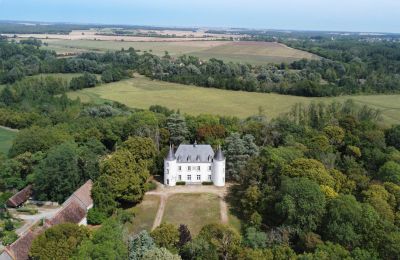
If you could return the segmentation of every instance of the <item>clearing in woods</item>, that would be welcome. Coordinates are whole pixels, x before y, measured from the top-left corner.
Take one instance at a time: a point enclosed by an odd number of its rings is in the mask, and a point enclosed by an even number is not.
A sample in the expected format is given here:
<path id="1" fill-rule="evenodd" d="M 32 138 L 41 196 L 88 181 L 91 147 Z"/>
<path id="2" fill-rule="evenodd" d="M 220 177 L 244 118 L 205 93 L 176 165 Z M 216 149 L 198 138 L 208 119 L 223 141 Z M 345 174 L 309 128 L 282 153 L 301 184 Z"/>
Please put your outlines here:
<path id="1" fill-rule="evenodd" d="M 242 118 L 259 113 L 260 109 L 270 118 L 274 118 L 281 114 L 289 111 L 294 104 L 299 103 L 307 104 L 321 101 L 328 102 L 337 101 L 342 102 L 349 99 L 353 99 L 357 103 L 363 105 L 367 105 L 381 110 L 383 119 L 386 124 L 400 124 L 400 95 L 369 95 L 347 96 L 320 98 L 313 98 L 285 95 L 270 93 L 261 93 L 238 91 L 225 90 L 212 88 L 205 88 L 153 80 L 137 74 L 136 78 L 121 81 L 116 83 L 104 84 L 94 88 L 85 89 L 74 92 L 69 92 L 68 96 L 74 99 L 78 97 L 84 102 L 104 103 L 107 100 L 117 101 L 133 108 L 138 108 L 147 109 L 152 105 L 160 105 L 186 113 L 193 115 L 205 114 L 209 114 L 229 116 L 236 116 Z"/>
<path id="2" fill-rule="evenodd" d="M 8 154 L 8 152 L 12 145 L 14 139 L 17 133 L 17 130 L 13 130 L 3 127 L 0 126 L 0 152 L 6 155 Z"/>
<path id="3" fill-rule="evenodd" d="M 240 42 L 224 41 L 175 41 L 171 42 L 161 41 L 145 41 L 141 42 L 84 40 L 44 40 L 48 43 L 48 47 L 44 47 L 55 51 L 62 54 L 69 53 L 80 53 L 88 50 L 101 52 L 109 50 L 117 50 L 133 48 L 137 50 L 151 52 L 157 55 L 164 55 L 166 50 L 171 55 L 176 57 L 184 54 L 196 56 L 205 59 L 215 58 L 234 62 L 258 64 L 290 62 L 304 58 L 311 59 L 318 59 L 318 56 L 307 52 L 291 48 L 279 43 L 269 42 L 252 42 L 244 41 Z"/>

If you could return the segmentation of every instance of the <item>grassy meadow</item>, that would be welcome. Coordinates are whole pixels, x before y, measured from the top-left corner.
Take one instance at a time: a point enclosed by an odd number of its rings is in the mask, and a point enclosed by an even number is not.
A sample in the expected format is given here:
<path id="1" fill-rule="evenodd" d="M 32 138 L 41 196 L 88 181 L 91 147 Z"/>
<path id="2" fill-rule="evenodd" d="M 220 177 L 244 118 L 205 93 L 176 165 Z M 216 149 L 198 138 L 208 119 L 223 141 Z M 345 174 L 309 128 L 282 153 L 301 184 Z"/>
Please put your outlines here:
<path id="1" fill-rule="evenodd" d="M 143 201 L 138 205 L 131 209 L 135 215 L 132 223 L 127 222 L 125 227 L 130 235 L 132 233 L 136 234 L 142 230 L 146 230 L 150 232 L 159 206 L 160 200 L 158 196 L 150 195 L 145 195 Z"/>
<path id="2" fill-rule="evenodd" d="M 0 152 L 4 154 L 8 154 L 8 152 L 12 145 L 14 139 L 16 135 L 16 131 L 13 131 L 6 128 L 0 127 Z"/>
<path id="3" fill-rule="evenodd" d="M 202 193 L 200 194 L 174 194 L 168 198 L 162 222 L 172 223 L 177 226 L 181 224 L 187 224 L 192 234 L 196 235 L 205 224 L 216 223 L 220 222 L 220 213 L 219 198 L 213 194 Z"/>
<path id="4" fill-rule="evenodd" d="M 316 55 L 303 51 L 290 48 L 282 44 L 266 42 L 242 42 L 220 41 L 176 41 L 172 42 L 154 41 L 135 42 L 121 41 L 69 40 L 47 40 L 48 46 L 43 48 L 51 49 L 59 53 L 80 53 L 86 51 L 97 51 L 101 52 L 109 50 L 116 51 L 114 50 L 127 49 L 131 47 L 137 50 L 151 52 L 157 55 L 164 55 L 166 50 L 171 55 L 176 57 L 185 54 L 196 56 L 203 59 L 218 58 L 227 61 L 256 64 L 290 62 L 304 58 L 311 59 L 318 59 Z"/>
<path id="5" fill-rule="evenodd" d="M 313 98 L 267 93 L 261 93 L 225 90 L 192 86 L 153 80 L 139 75 L 134 78 L 114 83 L 104 84 L 97 87 L 68 93 L 69 97 L 74 98 L 79 98 L 84 102 L 89 102 L 102 103 L 106 100 L 111 100 L 120 102 L 130 107 L 147 109 L 152 105 L 158 104 L 173 109 L 178 109 L 182 112 L 194 115 L 203 114 L 214 114 L 230 116 L 236 116 L 242 118 L 256 114 L 261 110 L 270 118 L 276 117 L 284 112 L 288 112 L 293 105 L 297 103 L 302 103 L 307 104 L 314 101 L 317 102 L 321 101 L 330 102 L 334 100 L 341 101 L 352 99 L 357 103 L 367 105 L 381 110 L 383 119 L 386 124 L 400 124 L 400 95 L 374 95 L 344 96 L 328 98 Z"/>

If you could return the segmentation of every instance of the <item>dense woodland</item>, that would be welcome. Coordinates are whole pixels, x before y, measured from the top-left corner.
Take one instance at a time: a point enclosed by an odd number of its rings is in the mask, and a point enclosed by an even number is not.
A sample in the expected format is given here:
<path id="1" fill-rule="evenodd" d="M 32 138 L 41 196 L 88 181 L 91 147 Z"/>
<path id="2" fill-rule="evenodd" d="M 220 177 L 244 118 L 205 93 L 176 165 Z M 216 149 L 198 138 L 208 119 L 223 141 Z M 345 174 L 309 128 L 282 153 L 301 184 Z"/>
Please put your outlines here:
<path id="1" fill-rule="evenodd" d="M 272 120 L 262 113 L 245 119 L 208 115 L 190 116 L 155 105 L 148 110 L 131 109 L 117 103 L 93 104 L 68 99 L 66 91 L 95 86 L 99 80 L 93 74 L 99 74 L 102 82 L 116 81 L 129 76 L 130 69 L 157 78 L 190 83 L 207 75 L 221 75 L 221 68 L 236 68 L 240 75 L 251 75 L 256 68 L 214 60 L 204 63 L 193 57 L 183 57 L 175 60 L 169 57 L 159 58 L 150 54 L 139 55 L 133 50 L 101 54 L 86 53 L 74 58 L 58 59 L 53 52 L 43 51 L 34 44 L 1 43 L 0 48 L 0 77 L 2 82 L 9 84 L 0 92 L 0 124 L 20 129 L 9 153 L 0 159 L 0 188 L 2 201 L 27 185 L 33 183 L 35 199 L 62 202 L 89 178 L 94 181 L 92 193 L 94 208 L 89 211 L 88 220 L 90 224 L 103 224 L 95 232 L 69 223 L 50 228 L 35 240 L 30 253 L 33 259 L 259 259 L 396 259 L 400 254 L 400 125 L 384 129 L 379 122 L 379 111 L 355 105 L 351 100 L 344 103 L 296 105 L 291 112 Z M 205 226 L 197 236 L 192 236 L 186 226 L 176 227 L 167 223 L 162 225 L 149 234 L 144 231 L 136 235 L 126 234 L 122 225 L 135 217 L 123 209 L 141 202 L 146 191 L 155 188 L 150 176 L 162 174 L 163 159 L 170 143 L 195 142 L 222 145 L 227 160 L 227 177 L 233 184 L 228 200 L 242 223 L 240 233 L 227 225 L 213 224 Z M 56 77 L 28 77 L 37 73 L 78 72 L 84 73 L 69 83 Z M 186 71 L 190 76 L 174 79 L 165 71 Z M 0 234 L 12 243 L 12 222 Z M 10 215 L 2 212 L 1 218 L 12 220 Z"/>

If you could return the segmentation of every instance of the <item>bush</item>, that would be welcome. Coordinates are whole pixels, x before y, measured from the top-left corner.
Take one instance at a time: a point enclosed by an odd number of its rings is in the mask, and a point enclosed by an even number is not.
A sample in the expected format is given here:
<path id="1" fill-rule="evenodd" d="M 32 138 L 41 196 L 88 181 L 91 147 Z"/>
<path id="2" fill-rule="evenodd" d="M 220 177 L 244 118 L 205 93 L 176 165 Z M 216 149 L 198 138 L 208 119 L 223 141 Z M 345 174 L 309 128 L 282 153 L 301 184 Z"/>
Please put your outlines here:
<path id="1" fill-rule="evenodd" d="M 14 241 L 18 239 L 18 235 L 13 231 L 5 231 L 3 234 L 3 236 L 1 240 L 2 240 L 2 244 L 5 246 L 12 244 Z"/>
<path id="2" fill-rule="evenodd" d="M 21 207 L 23 208 L 17 208 L 16 211 L 22 213 L 27 213 L 31 215 L 34 215 L 38 213 L 38 210 L 33 208 Z"/>
<path id="3" fill-rule="evenodd" d="M 157 189 L 157 184 L 153 182 L 149 182 L 145 184 L 145 190 L 148 191 L 154 190 Z"/>
<path id="4" fill-rule="evenodd" d="M 209 181 L 204 181 L 206 182 L 202 182 L 202 185 L 213 185 L 213 182 Z"/>
<path id="5" fill-rule="evenodd" d="M 97 209 L 93 208 L 90 208 L 87 215 L 87 220 L 88 224 L 94 225 L 98 225 L 103 223 L 107 218 L 106 214 L 105 214 Z"/>
<path id="6" fill-rule="evenodd" d="M 184 181 L 180 181 L 176 182 L 176 185 L 186 185 L 186 182 Z"/>

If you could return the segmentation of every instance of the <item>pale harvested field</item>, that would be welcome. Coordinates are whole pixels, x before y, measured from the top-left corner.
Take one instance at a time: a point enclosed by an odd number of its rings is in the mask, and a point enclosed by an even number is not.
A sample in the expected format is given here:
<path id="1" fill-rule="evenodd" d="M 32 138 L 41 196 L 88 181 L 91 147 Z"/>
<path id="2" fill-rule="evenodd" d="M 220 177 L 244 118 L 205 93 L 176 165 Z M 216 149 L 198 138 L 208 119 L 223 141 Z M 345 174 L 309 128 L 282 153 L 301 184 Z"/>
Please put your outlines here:
<path id="1" fill-rule="evenodd" d="M 74 40 L 45 40 L 49 45 L 46 49 L 52 49 L 59 53 L 80 53 L 86 51 L 100 51 L 128 49 L 131 47 L 137 50 L 151 52 L 157 55 L 163 55 L 167 50 L 169 54 L 176 57 L 184 54 L 196 56 L 205 59 L 215 58 L 235 62 L 255 64 L 290 62 L 304 58 L 309 59 L 319 59 L 316 55 L 299 50 L 290 48 L 282 44 L 269 42 L 243 42 L 221 41 L 191 41 L 159 42 L 152 41 L 140 42 L 116 41 Z"/>
<path id="2" fill-rule="evenodd" d="M 307 104 L 320 101 L 331 102 L 334 100 L 342 102 L 348 99 L 352 99 L 359 104 L 364 104 L 381 110 L 383 119 L 386 124 L 400 124 L 400 95 L 377 95 L 345 96 L 330 98 L 311 98 L 285 95 L 224 90 L 211 88 L 205 88 L 151 80 L 142 76 L 118 82 L 107 84 L 92 88 L 69 93 L 69 97 L 74 98 L 78 97 L 84 102 L 90 102 L 101 103 L 107 100 L 117 101 L 130 107 L 147 109 L 152 105 L 160 105 L 165 106 L 171 109 L 178 109 L 182 112 L 193 115 L 204 114 L 213 114 L 231 116 L 236 116 L 242 118 L 257 114 L 260 108 L 264 111 L 268 118 L 274 118 L 281 114 L 289 111 L 294 104 L 299 103 Z"/>

